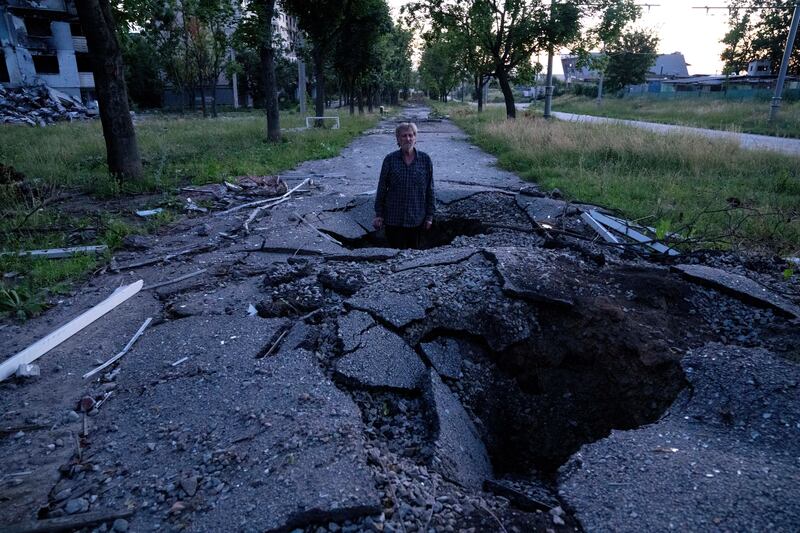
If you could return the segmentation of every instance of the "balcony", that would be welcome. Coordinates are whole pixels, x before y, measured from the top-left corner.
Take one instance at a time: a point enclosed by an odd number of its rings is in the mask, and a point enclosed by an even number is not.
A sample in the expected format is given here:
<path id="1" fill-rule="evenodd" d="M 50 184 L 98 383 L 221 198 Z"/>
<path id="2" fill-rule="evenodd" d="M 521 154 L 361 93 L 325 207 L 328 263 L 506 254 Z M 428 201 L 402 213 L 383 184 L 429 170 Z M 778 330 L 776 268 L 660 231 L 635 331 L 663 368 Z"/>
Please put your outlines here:
<path id="1" fill-rule="evenodd" d="M 85 37 L 81 36 L 73 36 L 72 41 L 75 52 L 84 53 L 88 53 L 88 47 L 87 42 Z"/>
<path id="2" fill-rule="evenodd" d="M 93 73 L 89 72 L 78 72 L 79 80 L 79 88 L 94 88 L 95 84 L 93 76 Z"/>

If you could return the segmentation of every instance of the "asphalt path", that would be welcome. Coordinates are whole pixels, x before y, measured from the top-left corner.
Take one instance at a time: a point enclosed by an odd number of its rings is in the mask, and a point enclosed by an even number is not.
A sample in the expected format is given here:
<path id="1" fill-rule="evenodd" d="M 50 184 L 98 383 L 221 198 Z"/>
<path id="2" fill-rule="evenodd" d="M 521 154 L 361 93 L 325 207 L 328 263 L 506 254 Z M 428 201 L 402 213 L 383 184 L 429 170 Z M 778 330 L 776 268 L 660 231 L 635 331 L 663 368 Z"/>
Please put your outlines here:
<path id="1" fill-rule="evenodd" d="M 800 157 L 800 139 L 792 139 L 752 134 L 673 125 L 584 115 L 559 112 L 552 112 L 553 116 L 560 120 L 572 122 L 583 122 L 601 124 L 618 124 L 642 129 L 663 134 L 691 134 L 737 142 L 741 148 L 751 150 L 767 150 Z"/>

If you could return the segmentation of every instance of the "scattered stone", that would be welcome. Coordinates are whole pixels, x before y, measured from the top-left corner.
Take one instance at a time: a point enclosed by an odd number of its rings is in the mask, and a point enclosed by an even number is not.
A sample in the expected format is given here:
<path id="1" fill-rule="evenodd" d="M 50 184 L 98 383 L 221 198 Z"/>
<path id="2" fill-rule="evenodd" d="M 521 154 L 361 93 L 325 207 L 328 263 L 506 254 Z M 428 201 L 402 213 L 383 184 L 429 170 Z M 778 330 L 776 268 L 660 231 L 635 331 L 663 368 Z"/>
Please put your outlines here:
<path id="1" fill-rule="evenodd" d="M 129 522 L 126 520 L 121 518 L 114 520 L 112 528 L 114 532 L 121 533 L 126 533 L 129 528 Z"/>
<path id="2" fill-rule="evenodd" d="M 27 378 L 38 377 L 41 373 L 39 365 L 35 364 L 21 364 L 17 369 L 15 375 L 20 378 Z"/>
<path id="3" fill-rule="evenodd" d="M 69 499 L 65 506 L 65 510 L 67 514 L 73 514 L 80 513 L 88 511 L 89 507 L 89 502 L 86 498 Z"/>
<path id="4" fill-rule="evenodd" d="M 197 476 L 189 476 L 181 478 L 180 482 L 180 486 L 189 497 L 195 496 L 197 490 L 198 484 L 198 480 Z"/>

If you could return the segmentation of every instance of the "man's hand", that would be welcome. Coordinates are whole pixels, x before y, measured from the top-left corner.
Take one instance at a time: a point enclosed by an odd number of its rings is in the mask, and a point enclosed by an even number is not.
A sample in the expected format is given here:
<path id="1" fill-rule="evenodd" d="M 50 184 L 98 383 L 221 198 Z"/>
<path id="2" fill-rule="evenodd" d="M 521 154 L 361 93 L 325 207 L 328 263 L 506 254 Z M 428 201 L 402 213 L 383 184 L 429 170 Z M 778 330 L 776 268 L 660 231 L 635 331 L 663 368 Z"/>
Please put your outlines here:
<path id="1" fill-rule="evenodd" d="M 432 220 L 425 220 L 424 225 L 424 229 L 426 230 L 430 230 L 432 226 Z"/>
<path id="2" fill-rule="evenodd" d="M 373 220 L 373 226 L 376 230 L 380 230 L 383 226 L 384 221 L 382 217 L 376 216 Z"/>

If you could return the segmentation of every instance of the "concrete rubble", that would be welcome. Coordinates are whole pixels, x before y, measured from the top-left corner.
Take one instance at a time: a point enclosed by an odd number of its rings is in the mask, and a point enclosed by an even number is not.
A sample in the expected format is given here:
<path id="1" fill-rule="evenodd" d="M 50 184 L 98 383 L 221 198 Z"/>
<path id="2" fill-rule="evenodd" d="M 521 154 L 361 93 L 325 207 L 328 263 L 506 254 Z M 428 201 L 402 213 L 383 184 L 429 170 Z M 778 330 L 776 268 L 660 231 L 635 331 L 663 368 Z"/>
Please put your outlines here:
<path id="1" fill-rule="evenodd" d="M 188 217 L 153 242 L 118 253 L 115 264 L 128 266 L 94 277 L 85 288 L 41 318 L 3 328 L 7 353 L 15 353 L 117 286 L 141 278 L 149 285 L 204 269 L 203 275 L 144 292 L 38 360 L 40 375 L 32 380 L 13 379 L 1 384 L 0 458 L 13 467 L 1 480 L 4 524 L 87 516 L 87 531 L 126 530 L 350 532 L 365 531 L 612 531 L 793 530 L 800 521 L 797 434 L 800 423 L 800 327 L 784 310 L 798 301 L 771 259 L 754 269 L 725 252 L 657 258 L 608 245 L 580 218 L 581 210 L 500 170 L 447 121 L 424 122 L 424 110 L 405 111 L 420 123 L 420 148 L 432 154 L 439 170 L 436 223 L 423 250 L 393 250 L 369 227 L 371 204 L 363 192 L 373 188 L 381 155 L 393 149 L 392 122 L 355 141 L 340 157 L 302 164 L 297 175 L 328 175 L 319 187 L 277 207 L 247 235 L 241 228 L 250 210 Z M 124 359 L 87 381 L 79 376 L 114 354 L 149 315 L 157 318 Z M 742 296 L 753 288 L 745 279 L 783 295 L 780 308 Z M 725 279 L 724 291 L 685 279 L 688 272 Z M 320 236 L 320 232 L 340 240 L 341 246 Z"/>
<path id="2" fill-rule="evenodd" d="M 45 86 L 14 88 L 7 88 L 0 84 L 0 124 L 24 124 L 34 126 L 44 126 L 61 121 L 87 120 L 96 117 L 98 112 L 89 110 L 79 99 Z"/>

